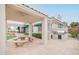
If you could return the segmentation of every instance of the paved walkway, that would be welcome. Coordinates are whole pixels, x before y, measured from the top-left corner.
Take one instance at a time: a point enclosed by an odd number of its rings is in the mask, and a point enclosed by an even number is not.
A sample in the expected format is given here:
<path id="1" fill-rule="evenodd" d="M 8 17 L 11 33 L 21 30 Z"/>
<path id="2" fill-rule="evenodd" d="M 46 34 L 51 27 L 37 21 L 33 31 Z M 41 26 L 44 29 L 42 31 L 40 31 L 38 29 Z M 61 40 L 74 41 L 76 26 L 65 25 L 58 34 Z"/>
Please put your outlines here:
<path id="1" fill-rule="evenodd" d="M 12 42 L 7 42 L 7 54 L 12 54 L 10 55 L 15 54 L 15 55 L 20 54 L 22 55 L 26 54 L 24 55 L 28 54 L 32 54 L 30 55 L 35 54 L 39 54 L 43 55 L 44 54 L 48 55 L 53 54 L 53 55 L 56 54 L 57 55 L 62 54 L 66 55 L 67 54 L 79 54 L 79 41 L 77 40 L 48 40 L 48 43 L 44 45 L 42 42 L 43 41 L 39 39 L 35 39 L 32 43 L 27 43 L 22 47 L 15 47 Z"/>

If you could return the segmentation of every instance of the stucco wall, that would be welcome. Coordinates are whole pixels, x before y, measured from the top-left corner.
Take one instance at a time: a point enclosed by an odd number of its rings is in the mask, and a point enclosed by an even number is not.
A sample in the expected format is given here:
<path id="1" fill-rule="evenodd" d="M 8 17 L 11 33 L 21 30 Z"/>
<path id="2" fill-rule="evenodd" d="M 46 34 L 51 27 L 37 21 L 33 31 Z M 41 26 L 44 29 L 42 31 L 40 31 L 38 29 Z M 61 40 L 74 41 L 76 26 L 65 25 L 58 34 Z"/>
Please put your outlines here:
<path id="1" fill-rule="evenodd" d="M 58 28 L 58 24 L 54 23 L 52 23 L 52 29 Z"/>
<path id="2" fill-rule="evenodd" d="M 68 34 L 67 33 L 63 34 L 59 34 L 49 33 L 49 39 L 53 39 L 51 37 L 52 34 L 54 40 L 57 40 L 58 39 L 58 35 L 61 35 L 62 37 L 61 41 L 62 40 L 68 40 Z"/>
<path id="3" fill-rule="evenodd" d="M 6 37 L 6 26 L 5 28 L 6 24 L 5 26 L 6 22 L 5 18 L 6 20 L 5 15 L 5 5 L 0 5 L 0 54 L 5 54 L 5 51 L 6 47 L 5 49 Z"/>

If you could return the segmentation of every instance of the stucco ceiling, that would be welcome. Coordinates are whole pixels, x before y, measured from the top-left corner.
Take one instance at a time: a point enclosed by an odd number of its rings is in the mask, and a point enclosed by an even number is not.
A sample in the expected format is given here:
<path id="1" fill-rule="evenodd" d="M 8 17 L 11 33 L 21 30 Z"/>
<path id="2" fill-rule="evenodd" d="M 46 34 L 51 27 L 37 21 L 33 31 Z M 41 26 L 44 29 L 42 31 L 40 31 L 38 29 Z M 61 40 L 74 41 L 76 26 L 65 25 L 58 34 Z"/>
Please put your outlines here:
<path id="1" fill-rule="evenodd" d="M 18 9 L 16 6 L 12 5 L 6 5 L 6 19 L 9 20 L 18 21 L 27 23 L 31 23 L 41 20 L 43 20 L 43 17 L 42 17 L 37 14 L 33 13 L 34 12 L 30 10 L 30 12 L 28 12 L 28 9 L 24 10 L 24 9 L 18 7 Z"/>

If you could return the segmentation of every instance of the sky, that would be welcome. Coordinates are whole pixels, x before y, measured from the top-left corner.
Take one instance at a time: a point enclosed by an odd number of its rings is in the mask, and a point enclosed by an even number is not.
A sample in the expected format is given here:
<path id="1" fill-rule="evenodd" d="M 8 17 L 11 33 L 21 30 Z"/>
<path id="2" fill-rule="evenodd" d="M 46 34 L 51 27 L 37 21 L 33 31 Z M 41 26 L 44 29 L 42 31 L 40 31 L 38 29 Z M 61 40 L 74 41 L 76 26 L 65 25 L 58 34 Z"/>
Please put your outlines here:
<path id="1" fill-rule="evenodd" d="M 59 13 L 60 14 L 62 18 L 61 21 L 65 21 L 69 23 L 74 22 L 72 21 L 79 22 L 79 4 L 32 4 L 29 6 L 33 7 L 33 8 L 38 10 L 44 13 L 45 14 L 46 14 L 51 17 L 54 16 L 54 17 L 58 17 Z"/>

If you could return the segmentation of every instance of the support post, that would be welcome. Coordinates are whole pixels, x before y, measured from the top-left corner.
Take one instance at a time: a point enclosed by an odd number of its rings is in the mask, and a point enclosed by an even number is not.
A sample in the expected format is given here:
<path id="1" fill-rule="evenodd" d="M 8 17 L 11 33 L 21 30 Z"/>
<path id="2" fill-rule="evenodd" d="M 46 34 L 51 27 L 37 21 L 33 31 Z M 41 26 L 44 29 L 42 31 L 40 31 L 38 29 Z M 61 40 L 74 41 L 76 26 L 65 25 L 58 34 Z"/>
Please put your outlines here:
<path id="1" fill-rule="evenodd" d="M 32 25 L 33 24 L 29 23 L 29 37 L 32 37 Z"/>
<path id="2" fill-rule="evenodd" d="M 48 18 L 44 18 L 42 22 L 42 39 L 45 45 L 47 43 L 48 39 Z"/>
<path id="3" fill-rule="evenodd" d="M 0 7 L 0 54 L 5 54 L 5 48 L 6 50 L 5 46 L 6 48 L 5 42 L 6 44 L 6 22 L 5 9 L 5 4 L 1 4 Z"/>

